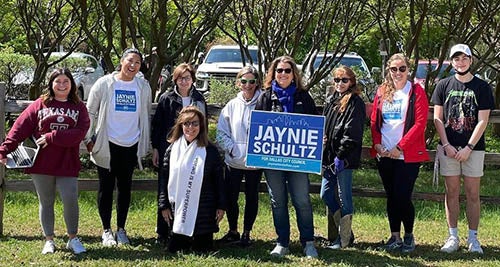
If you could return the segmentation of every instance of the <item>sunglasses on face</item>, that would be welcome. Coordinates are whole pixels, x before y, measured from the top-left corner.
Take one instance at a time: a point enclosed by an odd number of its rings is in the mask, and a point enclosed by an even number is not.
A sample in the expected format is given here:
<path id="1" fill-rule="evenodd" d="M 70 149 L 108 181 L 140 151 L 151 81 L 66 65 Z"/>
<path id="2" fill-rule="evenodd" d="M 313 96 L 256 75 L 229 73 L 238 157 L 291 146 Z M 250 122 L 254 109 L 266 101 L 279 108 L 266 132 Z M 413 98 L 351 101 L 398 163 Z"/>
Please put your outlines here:
<path id="1" fill-rule="evenodd" d="M 397 68 L 399 67 L 391 67 L 389 68 L 392 73 L 396 73 L 399 69 L 399 72 L 403 73 L 406 72 L 407 68 L 406 66 L 400 66 L 402 67 Z"/>
<path id="2" fill-rule="evenodd" d="M 246 84 L 247 82 L 252 85 L 256 83 L 256 79 L 245 79 L 241 78 L 240 80 L 241 84 Z"/>
<path id="3" fill-rule="evenodd" d="M 348 78 L 335 78 L 333 79 L 335 83 L 340 83 L 341 80 L 342 82 L 343 83 L 347 83 L 351 80 Z"/>
<path id="4" fill-rule="evenodd" d="M 277 73 L 281 73 L 286 72 L 284 73 L 289 74 L 293 71 L 292 70 L 291 68 L 277 68 L 276 71 Z"/>
<path id="5" fill-rule="evenodd" d="M 187 128 L 192 127 L 190 126 L 194 127 L 198 127 L 200 124 L 200 122 L 198 121 L 186 121 L 188 122 L 184 122 L 182 125 Z"/>

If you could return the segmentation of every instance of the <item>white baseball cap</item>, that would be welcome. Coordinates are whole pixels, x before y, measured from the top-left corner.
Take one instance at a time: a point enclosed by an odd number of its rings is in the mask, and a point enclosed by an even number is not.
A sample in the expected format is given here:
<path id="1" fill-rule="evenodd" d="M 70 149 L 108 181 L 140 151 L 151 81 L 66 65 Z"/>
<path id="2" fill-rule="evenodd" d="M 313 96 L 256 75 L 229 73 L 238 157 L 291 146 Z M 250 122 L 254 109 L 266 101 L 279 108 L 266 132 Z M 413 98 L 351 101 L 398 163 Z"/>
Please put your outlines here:
<path id="1" fill-rule="evenodd" d="M 457 44 L 453 46 L 450 51 L 450 58 L 452 58 L 454 57 L 456 53 L 462 53 L 466 55 L 467 56 L 471 57 L 472 55 L 471 51 L 468 45 L 464 44 Z"/>

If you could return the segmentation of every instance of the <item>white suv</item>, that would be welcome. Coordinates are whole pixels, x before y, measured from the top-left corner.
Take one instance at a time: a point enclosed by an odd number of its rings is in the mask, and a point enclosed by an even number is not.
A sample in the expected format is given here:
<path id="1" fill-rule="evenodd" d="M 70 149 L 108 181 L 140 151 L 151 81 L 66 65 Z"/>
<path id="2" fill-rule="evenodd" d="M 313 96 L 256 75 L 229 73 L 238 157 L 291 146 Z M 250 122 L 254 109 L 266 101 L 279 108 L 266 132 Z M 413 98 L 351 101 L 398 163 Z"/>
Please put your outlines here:
<path id="1" fill-rule="evenodd" d="M 364 94 L 370 99 L 375 92 L 376 86 L 375 82 L 372 77 L 368 67 L 363 58 L 354 52 L 348 52 L 343 55 L 339 54 L 335 55 L 335 61 L 339 61 L 336 66 L 344 65 L 354 70 L 357 75 L 357 81 L 363 88 Z M 321 63 L 326 64 L 334 55 L 333 53 L 323 53 L 321 52 L 316 55 L 315 62 L 309 63 L 309 67 L 303 65 L 304 76 L 307 81 L 316 70 L 320 67 Z M 318 86 L 322 87 L 321 94 L 325 92 L 330 95 L 332 80 L 330 73 L 326 78 L 321 81 Z"/>
<path id="2" fill-rule="evenodd" d="M 69 58 L 76 58 L 84 60 L 84 65 L 74 68 L 70 69 L 75 80 L 77 87 L 79 97 L 83 100 L 87 99 L 92 86 L 98 79 L 104 75 L 104 71 L 102 67 L 99 63 L 96 58 L 91 55 L 83 53 L 75 52 L 69 55 L 65 60 Z M 18 87 L 22 88 L 23 86 L 27 88 L 33 79 L 34 70 L 30 68 L 17 74 L 13 79 L 13 84 Z M 52 52 L 50 58 L 56 58 L 61 57 L 67 54 L 67 52 Z M 64 66 L 64 60 L 58 65 Z M 23 96 L 17 96 L 20 97 L 25 97 Z M 50 69 L 48 73 L 50 73 Z"/>
<path id="3" fill-rule="evenodd" d="M 209 79 L 234 79 L 242 67 L 249 64 L 249 60 L 246 57 L 243 64 L 241 51 L 239 45 L 216 45 L 211 47 L 206 56 L 202 64 L 198 66 L 196 74 L 197 81 L 196 88 L 203 93 L 209 92 Z M 258 46 L 249 46 L 248 48 L 254 67 L 258 69 Z"/>

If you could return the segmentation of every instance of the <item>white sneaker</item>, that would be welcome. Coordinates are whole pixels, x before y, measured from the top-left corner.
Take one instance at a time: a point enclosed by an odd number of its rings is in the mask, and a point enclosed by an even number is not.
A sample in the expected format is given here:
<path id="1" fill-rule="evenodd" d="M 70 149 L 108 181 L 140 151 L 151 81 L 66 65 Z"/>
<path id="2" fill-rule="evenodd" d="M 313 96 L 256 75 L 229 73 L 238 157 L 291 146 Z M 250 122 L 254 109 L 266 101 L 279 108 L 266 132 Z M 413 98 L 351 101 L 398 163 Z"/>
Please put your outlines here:
<path id="1" fill-rule="evenodd" d="M 289 253 L 289 249 L 286 247 L 282 246 L 279 244 L 277 244 L 274 249 L 270 252 L 270 255 L 273 256 L 282 258 L 283 257 Z"/>
<path id="2" fill-rule="evenodd" d="M 102 242 L 103 246 L 109 247 L 114 246 L 117 244 L 114 238 L 113 233 L 111 229 L 105 229 L 102 235 Z"/>
<path id="3" fill-rule="evenodd" d="M 442 245 L 441 250 L 442 252 L 451 253 L 457 251 L 459 248 L 459 240 L 457 237 L 453 236 L 449 236 L 447 240 L 443 246 Z"/>
<path id="4" fill-rule="evenodd" d="M 118 244 L 119 245 L 130 244 L 130 242 L 128 238 L 125 230 L 123 229 L 119 229 L 116 233 L 116 241 Z"/>
<path id="5" fill-rule="evenodd" d="M 314 258 L 318 258 L 318 254 L 316 249 L 314 245 L 314 241 L 307 241 L 304 248 L 304 253 L 308 259 Z"/>
<path id="6" fill-rule="evenodd" d="M 55 244 L 53 240 L 47 240 L 44 245 L 42 252 L 42 254 L 54 253 L 56 248 L 55 249 Z"/>
<path id="7" fill-rule="evenodd" d="M 78 237 L 74 237 L 67 242 L 66 248 L 72 250 L 74 254 L 78 254 L 86 252 L 86 250 Z"/>
<path id="8" fill-rule="evenodd" d="M 472 253 L 476 253 L 483 254 L 483 249 L 481 247 L 480 242 L 476 239 L 475 239 L 471 241 L 468 240 L 467 242 L 468 244 L 468 251 Z"/>

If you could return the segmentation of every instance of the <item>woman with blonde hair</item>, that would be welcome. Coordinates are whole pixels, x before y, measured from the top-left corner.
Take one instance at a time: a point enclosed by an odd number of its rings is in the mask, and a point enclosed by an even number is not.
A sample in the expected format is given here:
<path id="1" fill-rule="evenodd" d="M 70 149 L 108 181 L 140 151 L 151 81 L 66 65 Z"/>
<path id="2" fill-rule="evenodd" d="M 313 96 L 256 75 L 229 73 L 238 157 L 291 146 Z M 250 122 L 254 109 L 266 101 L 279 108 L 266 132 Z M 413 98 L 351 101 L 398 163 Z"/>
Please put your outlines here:
<path id="1" fill-rule="evenodd" d="M 371 151 L 371 155 L 377 158 L 377 167 L 383 183 L 387 198 L 387 211 L 391 233 L 391 236 L 383 248 L 389 251 L 400 251 L 408 253 L 415 249 L 415 243 L 413 233 L 415 210 L 412 200 L 413 188 L 418 175 L 421 162 L 428 161 L 429 157 L 426 149 L 425 136 L 429 104 L 424 89 L 418 84 L 412 84 L 408 79 L 410 61 L 402 54 L 393 54 L 387 62 L 385 80 L 376 93 L 371 114 L 371 129 L 373 145 Z M 401 224 L 403 224 L 405 233 L 402 240 L 401 236 Z"/>

